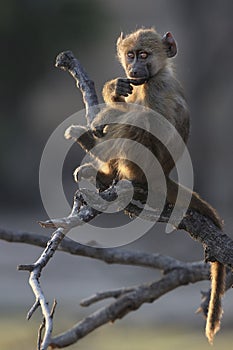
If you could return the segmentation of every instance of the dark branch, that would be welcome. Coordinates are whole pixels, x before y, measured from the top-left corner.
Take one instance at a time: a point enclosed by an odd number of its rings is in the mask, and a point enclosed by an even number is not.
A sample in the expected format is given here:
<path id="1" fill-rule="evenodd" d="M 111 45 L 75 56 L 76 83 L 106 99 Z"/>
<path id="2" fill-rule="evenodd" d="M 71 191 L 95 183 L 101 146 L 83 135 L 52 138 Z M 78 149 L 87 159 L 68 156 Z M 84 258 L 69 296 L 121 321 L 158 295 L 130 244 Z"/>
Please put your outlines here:
<path id="1" fill-rule="evenodd" d="M 98 103 L 98 99 L 95 91 L 94 82 L 90 80 L 86 72 L 83 68 L 78 60 L 76 59 L 71 51 L 66 51 L 59 54 L 56 59 L 55 66 L 69 72 L 75 80 L 78 88 L 81 90 L 86 110 L 86 115 L 89 126 L 90 125 L 99 111 Z"/>
<path id="2" fill-rule="evenodd" d="M 233 243 L 232 239 L 219 229 L 210 219 L 195 211 L 189 209 L 181 222 L 175 227 L 178 229 L 182 229 L 189 233 L 190 236 L 195 240 L 199 241 L 203 245 L 206 255 L 206 261 L 214 261 L 216 260 L 229 267 L 233 268 Z M 79 221 L 81 216 L 82 223 L 87 222 L 94 218 L 97 215 L 101 213 L 101 210 L 106 210 L 106 201 L 103 208 L 101 202 L 98 197 L 105 199 L 107 197 L 109 202 L 116 199 L 117 195 L 127 196 L 128 187 L 124 187 L 121 191 L 117 186 L 113 185 L 108 189 L 100 193 L 91 192 L 92 201 L 93 197 L 98 205 L 98 199 L 99 201 L 98 210 L 95 210 L 87 205 L 84 205 L 80 210 L 77 216 L 68 217 L 68 219 L 72 221 L 72 227 L 80 225 Z M 169 204 L 165 205 L 164 209 L 161 215 L 158 215 L 157 211 L 152 209 L 150 210 L 145 210 L 142 214 L 140 208 L 135 204 L 130 203 L 125 209 L 126 213 L 132 217 L 136 217 L 140 214 L 143 219 L 157 222 L 155 221 L 166 223 L 169 221 L 173 207 Z M 62 218 L 42 223 L 46 227 L 48 224 L 50 228 L 52 222 L 55 223 L 55 227 L 59 225 L 63 225 L 67 220 L 67 218 Z M 142 199 L 142 189 L 140 189 L 140 196 Z M 85 191 L 87 195 L 89 190 Z M 147 194 L 145 190 L 145 199 Z M 134 192 L 138 192 L 136 188 Z"/>

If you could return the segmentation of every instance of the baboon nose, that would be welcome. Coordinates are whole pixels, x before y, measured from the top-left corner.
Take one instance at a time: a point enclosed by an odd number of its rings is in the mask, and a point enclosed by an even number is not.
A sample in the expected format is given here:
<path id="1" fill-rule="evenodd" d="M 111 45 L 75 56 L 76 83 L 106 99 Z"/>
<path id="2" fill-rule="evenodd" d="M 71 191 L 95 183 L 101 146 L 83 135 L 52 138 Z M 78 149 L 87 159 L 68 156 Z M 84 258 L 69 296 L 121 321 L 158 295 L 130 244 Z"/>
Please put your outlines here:
<path id="1" fill-rule="evenodd" d="M 137 77 L 137 70 L 132 69 L 130 72 L 131 77 Z"/>

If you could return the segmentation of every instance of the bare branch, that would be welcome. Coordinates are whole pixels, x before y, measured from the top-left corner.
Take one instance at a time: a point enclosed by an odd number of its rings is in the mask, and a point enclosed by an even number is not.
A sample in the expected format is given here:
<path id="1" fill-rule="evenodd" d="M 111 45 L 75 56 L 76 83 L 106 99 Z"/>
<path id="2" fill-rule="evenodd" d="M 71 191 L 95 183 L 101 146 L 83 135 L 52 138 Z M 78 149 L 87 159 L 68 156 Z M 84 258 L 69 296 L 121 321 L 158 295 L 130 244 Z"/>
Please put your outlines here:
<path id="1" fill-rule="evenodd" d="M 125 288 L 121 288 L 113 290 L 101 292 L 99 292 L 87 298 L 83 299 L 80 303 L 81 306 L 86 307 L 87 307 L 95 303 L 103 300 L 109 298 L 118 298 L 124 294 L 131 292 L 137 288 L 135 287 L 127 287 Z"/>
<path id="2" fill-rule="evenodd" d="M 45 317 L 44 317 L 38 331 L 37 349 L 38 350 L 40 350 L 42 348 L 43 332 L 46 326 L 46 321 Z M 53 305 L 51 309 L 50 316 L 51 320 L 52 320 L 54 315 L 57 304 L 57 302 L 58 301 L 54 300 Z"/>
<path id="3" fill-rule="evenodd" d="M 129 287 L 119 288 L 114 290 L 99 292 L 87 298 L 83 299 L 80 303 L 81 306 L 86 307 L 92 305 L 92 304 L 103 300 L 109 298 L 118 298 L 125 294 L 136 290 L 139 286 Z M 209 266 L 200 262 L 194 263 L 181 263 L 180 267 L 175 267 L 175 269 L 190 269 L 197 277 L 199 273 L 199 279 L 209 279 Z M 201 292 L 203 298 L 201 306 L 198 310 L 206 315 L 208 313 L 204 313 L 203 309 L 208 308 L 209 303 L 210 291 L 208 292 Z M 232 287 L 233 281 L 233 275 L 229 269 L 226 280 L 226 290 Z M 163 257 L 166 259 L 167 257 Z M 173 269 L 169 270 L 170 271 Z"/>
<path id="4" fill-rule="evenodd" d="M 33 313 L 38 308 L 37 304 L 39 303 L 41 307 L 44 320 L 41 326 L 39 331 L 38 342 L 38 350 L 46 350 L 50 343 L 53 326 L 53 321 L 52 323 L 53 316 L 53 312 L 51 313 L 47 302 L 44 294 L 40 285 L 40 281 L 39 280 L 42 270 L 47 264 L 54 254 L 60 243 L 64 237 L 66 233 L 65 229 L 59 228 L 55 232 L 50 240 L 49 240 L 45 249 L 37 261 L 32 265 L 28 265 L 28 269 L 30 272 L 29 283 L 35 296 L 36 301 L 28 313 L 28 317 L 31 317 Z M 19 266 L 19 270 L 20 269 L 26 270 L 27 265 L 23 265 Z M 42 337 L 42 332 L 44 329 L 43 340 Z"/>
<path id="5" fill-rule="evenodd" d="M 55 66 L 69 72 L 73 77 L 76 81 L 77 86 L 81 90 L 86 110 L 86 116 L 89 126 L 99 111 L 98 103 L 98 99 L 95 91 L 94 82 L 90 79 L 78 60 L 76 59 L 71 51 L 66 51 L 61 53 L 57 56 Z"/>
<path id="6" fill-rule="evenodd" d="M 149 284 L 146 283 L 134 288 L 133 290 L 121 296 L 115 301 L 109 305 L 98 310 L 81 321 L 71 329 L 51 339 L 51 348 L 58 348 L 68 346 L 76 342 L 97 328 L 109 322 L 113 322 L 118 319 L 120 319 L 130 312 L 136 310 L 144 303 L 151 303 L 170 291 L 182 285 L 185 285 L 189 283 L 194 283 L 203 279 L 206 279 L 208 274 L 207 270 L 202 266 L 201 270 L 192 268 L 182 269 L 176 269 L 170 272 L 160 280 Z"/>
<path id="7" fill-rule="evenodd" d="M 20 271 L 27 271 L 32 272 L 34 270 L 35 266 L 33 265 L 28 265 L 30 264 L 26 265 L 18 265 L 17 269 Z"/>
<path id="8" fill-rule="evenodd" d="M 213 224 L 211 220 L 194 211 L 188 211 L 188 213 L 179 225 L 179 228 L 185 229 L 189 233 L 192 238 L 201 242 L 208 252 L 211 252 L 210 256 L 214 257 L 215 259 L 232 268 L 233 266 L 233 241 L 224 233 Z M 80 244 L 66 238 L 59 247 L 60 250 L 76 255 L 86 256 L 103 260 L 109 263 L 117 263 L 130 264 L 134 264 L 142 266 L 149 266 L 154 267 L 158 262 L 157 258 L 159 255 L 140 253 L 134 253 L 134 260 L 131 261 L 132 256 L 122 249 L 114 248 L 104 249 L 86 246 Z M 48 240 L 47 236 L 25 233 L 27 232 L 13 232 L 8 230 L 0 229 L 0 239 L 12 242 L 27 243 L 43 247 L 47 244 Z M 83 219 L 88 220 L 94 217 L 92 207 L 89 212 L 88 206 L 84 206 L 81 210 Z M 170 210 L 166 208 L 165 209 L 162 215 L 162 222 L 169 219 Z M 135 206 L 127 211 L 134 215 L 135 215 Z M 73 216 L 72 226 L 75 220 L 79 223 L 80 221 Z M 171 267 L 174 262 L 171 257 Z M 166 210 L 169 214 L 166 216 Z"/>
<path id="9" fill-rule="evenodd" d="M 159 254 L 150 254 L 143 252 L 127 251 L 121 248 L 97 248 L 84 246 L 69 239 L 64 238 L 59 247 L 63 251 L 78 255 L 85 256 L 102 260 L 108 263 L 118 263 L 132 265 L 145 266 L 157 268 L 163 270 L 167 275 L 159 281 L 148 284 L 144 284 L 141 286 L 128 287 L 112 291 L 98 293 L 94 296 L 82 301 L 81 305 L 87 306 L 94 302 L 111 297 L 118 298 L 115 302 L 91 315 L 66 332 L 52 339 L 52 347 L 64 347 L 72 344 L 103 324 L 122 317 L 127 313 L 139 307 L 143 302 L 152 302 L 167 292 L 167 287 L 170 290 L 174 289 L 183 284 L 194 283 L 209 278 L 209 265 L 202 262 L 188 263 L 182 262 L 170 257 L 163 256 Z M 22 233 L 27 239 L 27 243 L 32 244 L 34 237 L 37 246 L 41 238 L 41 247 L 45 244 L 43 236 Z M 21 241 L 18 233 L 9 232 L 8 240 L 13 241 Z M 138 293 L 143 286 L 142 299 Z M 0 230 L 0 239 L 3 237 Z M 7 238 L 5 230 L 4 239 Z M 153 298 L 151 295 L 151 289 L 153 292 Z M 230 282 L 226 284 L 230 287 Z"/>
<path id="10" fill-rule="evenodd" d="M 218 261 L 227 266 L 233 268 L 233 240 L 217 227 L 213 223 L 210 219 L 195 211 L 189 209 L 180 224 L 175 227 L 178 229 L 184 229 L 195 240 L 199 241 L 203 245 L 206 256 L 206 261 Z M 152 210 L 143 212 L 143 214 L 140 214 L 143 219 L 161 222 L 168 222 L 172 209 L 169 204 L 164 207 L 163 213 L 159 217 L 156 211 Z M 82 220 L 86 222 L 91 220 L 94 217 L 101 213 L 88 206 L 86 206 L 81 209 L 80 213 L 85 213 L 85 216 L 82 215 Z M 125 210 L 130 216 L 137 216 L 142 210 L 134 204 L 129 204 Z M 76 226 L 76 219 L 74 216 L 72 223 L 72 227 Z M 104 194 L 108 193 L 107 189 Z"/>
<path id="11" fill-rule="evenodd" d="M 109 264 L 118 264 L 131 265 L 145 267 L 149 267 L 168 271 L 173 268 L 182 267 L 183 263 L 171 257 L 153 253 L 154 254 L 138 251 L 130 251 L 125 249 L 119 248 L 98 248 L 90 246 L 83 245 L 68 238 L 64 238 L 60 244 L 58 250 L 75 255 L 101 260 Z M 49 238 L 43 235 L 28 233 L 23 232 L 23 233 L 0 229 L 0 239 L 10 242 L 22 243 L 27 244 L 34 245 L 42 247 L 46 247 L 49 240 Z"/>
<path id="12" fill-rule="evenodd" d="M 41 349 L 41 345 L 43 336 L 42 334 L 45 327 L 45 318 L 43 318 L 42 322 L 38 330 L 37 346 L 37 350 L 40 350 Z"/>
<path id="13" fill-rule="evenodd" d="M 30 319 L 36 310 L 39 308 L 40 304 L 39 300 L 36 300 L 35 302 L 27 314 L 27 320 L 31 320 Z"/>

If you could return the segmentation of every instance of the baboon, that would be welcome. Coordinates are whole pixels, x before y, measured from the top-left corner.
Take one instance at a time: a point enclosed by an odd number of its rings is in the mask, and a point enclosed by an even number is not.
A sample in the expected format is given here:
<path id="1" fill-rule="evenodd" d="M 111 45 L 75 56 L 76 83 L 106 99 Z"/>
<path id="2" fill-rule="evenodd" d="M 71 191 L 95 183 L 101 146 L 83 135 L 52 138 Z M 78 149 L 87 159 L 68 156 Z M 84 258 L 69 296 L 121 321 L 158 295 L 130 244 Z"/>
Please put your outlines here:
<path id="1" fill-rule="evenodd" d="M 161 37 L 154 28 L 140 29 L 126 36 L 122 34 L 117 41 L 117 54 L 126 74 L 126 78 L 117 78 L 105 83 L 103 90 L 103 97 L 107 106 L 97 116 L 90 128 L 71 126 L 64 135 L 68 138 L 75 138 L 80 145 L 87 151 L 91 153 L 94 146 L 104 141 L 116 140 L 110 148 L 114 148 L 114 158 L 108 147 L 103 148 L 104 152 L 92 153 L 94 163 L 81 166 L 75 170 L 74 175 L 76 182 L 81 172 L 85 176 L 89 176 L 96 165 L 98 169 L 98 181 L 107 186 L 114 180 L 125 179 L 144 185 L 146 181 L 146 173 L 155 174 L 152 186 L 155 193 L 160 191 L 159 175 L 157 176 L 156 171 L 147 160 L 146 155 L 144 160 L 145 165 L 144 172 L 130 157 L 130 152 L 137 152 L 131 147 L 124 147 L 126 139 L 133 140 L 146 147 L 158 160 L 162 168 L 166 180 L 167 190 L 166 199 L 168 203 L 175 204 L 179 185 L 182 189 L 183 196 L 191 193 L 191 201 L 189 207 L 210 218 L 216 226 L 222 229 L 222 223 L 216 211 L 195 192 L 191 192 L 170 179 L 169 175 L 174 166 L 176 161 L 181 155 L 184 148 L 178 139 L 177 134 L 181 136 L 184 144 L 186 144 L 189 136 L 189 112 L 182 87 L 175 75 L 173 65 L 170 59 L 176 55 L 177 51 L 176 41 L 170 32 Z M 225 270 L 223 265 L 216 261 L 211 263 L 211 275 L 212 285 L 206 325 L 206 336 L 211 344 L 215 334 L 219 329 L 222 312 L 221 303 L 221 297 L 224 292 Z M 162 142 L 151 134 L 153 115 L 150 110 L 166 119 L 174 128 L 167 129 L 165 142 Z M 127 105 L 132 103 L 147 108 L 144 112 L 129 111 Z M 130 120 L 138 120 L 138 126 L 130 126 Z M 175 149 L 175 157 L 168 152 L 169 147 Z M 108 124 L 109 116 L 114 120 L 113 124 Z M 124 121 L 123 125 L 119 123 L 120 119 Z M 82 135 L 78 138 L 79 130 Z M 142 154 L 138 156 L 144 158 Z M 182 207 L 182 202 L 178 204 Z"/>

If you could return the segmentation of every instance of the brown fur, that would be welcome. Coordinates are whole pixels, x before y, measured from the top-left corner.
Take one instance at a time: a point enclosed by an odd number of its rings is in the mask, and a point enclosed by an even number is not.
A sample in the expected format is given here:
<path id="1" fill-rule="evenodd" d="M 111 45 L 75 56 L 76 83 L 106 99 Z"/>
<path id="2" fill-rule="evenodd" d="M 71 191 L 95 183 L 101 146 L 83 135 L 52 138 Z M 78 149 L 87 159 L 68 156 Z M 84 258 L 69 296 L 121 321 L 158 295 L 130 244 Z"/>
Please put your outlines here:
<path id="1" fill-rule="evenodd" d="M 169 203 L 175 204 L 178 188 L 178 184 L 170 179 L 169 175 L 177 160 L 183 152 L 183 146 L 178 142 L 176 134 L 172 129 L 167 131 L 167 138 L 163 144 L 144 129 L 150 131 L 152 126 L 153 114 L 145 112 L 128 112 L 125 102 L 148 107 L 168 120 L 176 129 L 186 144 L 189 134 L 189 112 L 181 85 L 175 76 L 170 58 L 176 54 L 176 42 L 169 32 L 163 38 L 153 29 L 141 29 L 126 36 L 121 35 L 117 42 L 117 54 L 128 78 L 117 78 L 106 83 L 103 89 L 103 96 L 107 106 L 97 117 L 92 126 L 92 130 L 96 130 L 97 125 L 103 124 L 103 132 L 101 131 L 97 138 L 88 131 L 78 141 L 87 151 L 91 151 L 92 146 L 107 140 L 116 139 L 112 146 L 99 153 L 96 163 L 99 170 L 99 180 L 108 185 L 114 178 L 131 180 L 143 185 L 146 181 L 144 174 L 140 168 L 132 162 L 128 161 L 130 155 L 138 151 L 138 157 L 143 159 L 145 167 L 145 175 L 152 173 L 154 180 L 152 185 L 154 192 L 159 193 L 160 185 L 160 180 L 156 173 L 156 169 L 151 169 L 151 165 L 144 154 L 138 149 L 127 146 L 125 139 L 135 140 L 150 150 L 160 162 L 167 182 L 167 199 Z M 207 320 L 206 331 L 208 339 L 212 343 L 214 335 L 219 328 L 221 313 L 221 297 L 223 293 L 224 267 L 216 261 L 211 267 L 212 291 Z M 190 208 L 211 219 L 217 227 L 222 228 L 221 220 L 215 210 L 197 194 L 193 191 L 190 206 Z M 139 128 L 118 124 L 119 118 L 123 119 L 125 124 L 130 123 L 130 119 L 139 121 Z M 77 169 L 75 173 L 76 180 L 80 170 L 88 173 L 93 165 L 89 164 Z M 172 159 L 166 147 L 170 145 L 176 148 L 176 158 Z M 107 124 L 109 114 L 113 118 L 116 124 L 112 125 Z M 191 192 L 186 188 L 182 187 L 182 192 L 184 196 Z M 115 151 L 115 158 L 112 160 L 111 151 Z M 120 106 L 117 102 L 124 102 Z M 94 158 L 98 156 L 93 154 Z"/>
<path id="2" fill-rule="evenodd" d="M 219 331 L 220 327 L 220 321 L 223 313 L 221 305 L 221 298 L 225 291 L 225 269 L 223 265 L 218 262 L 212 262 L 211 265 L 211 293 L 206 324 L 206 336 L 210 344 L 213 344 L 215 334 Z"/>

